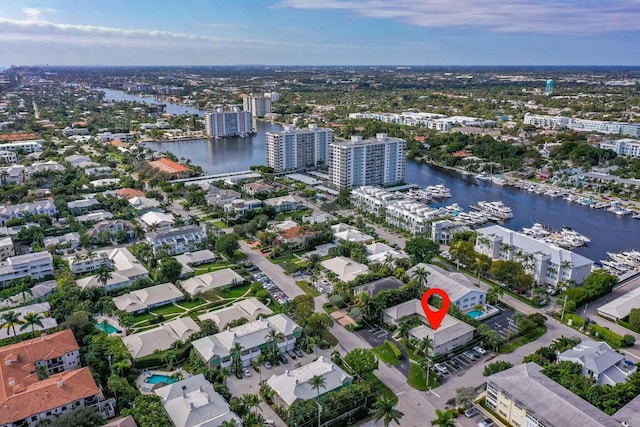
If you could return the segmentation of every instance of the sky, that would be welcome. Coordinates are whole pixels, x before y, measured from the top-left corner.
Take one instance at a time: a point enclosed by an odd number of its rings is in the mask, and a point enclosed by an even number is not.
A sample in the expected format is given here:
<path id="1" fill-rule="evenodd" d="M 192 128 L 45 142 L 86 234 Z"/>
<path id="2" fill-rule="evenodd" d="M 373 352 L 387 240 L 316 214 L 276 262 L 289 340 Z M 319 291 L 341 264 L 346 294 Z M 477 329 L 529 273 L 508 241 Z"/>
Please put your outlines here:
<path id="1" fill-rule="evenodd" d="M 281 65 L 640 65 L 640 0 L 220 0 L 48 0 L 0 0 L 0 66 L 19 65 L 224 65 L 250 64 Z"/>

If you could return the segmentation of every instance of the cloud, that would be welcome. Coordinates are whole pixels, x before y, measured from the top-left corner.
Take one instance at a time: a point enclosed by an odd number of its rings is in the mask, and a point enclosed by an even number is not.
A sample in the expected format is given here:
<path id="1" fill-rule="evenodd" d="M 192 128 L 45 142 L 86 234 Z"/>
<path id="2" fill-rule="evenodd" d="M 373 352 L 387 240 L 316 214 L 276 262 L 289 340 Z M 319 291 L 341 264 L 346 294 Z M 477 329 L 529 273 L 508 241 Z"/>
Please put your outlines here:
<path id="1" fill-rule="evenodd" d="M 366 18 L 391 19 L 415 26 L 432 28 L 455 27 L 486 28 L 493 32 L 554 34 L 558 35 L 575 34 L 585 35 L 624 31 L 640 31 L 640 2 L 636 0 L 617 0 L 613 2 L 605 0 L 462 0 L 455 1 L 444 0 L 282 0 L 278 7 L 301 9 L 332 10 L 349 11 Z"/>
<path id="2" fill-rule="evenodd" d="M 23 7 L 22 11 L 28 21 L 40 21 L 43 14 L 49 14 L 57 12 L 57 9 L 47 8 L 41 8 Z"/>

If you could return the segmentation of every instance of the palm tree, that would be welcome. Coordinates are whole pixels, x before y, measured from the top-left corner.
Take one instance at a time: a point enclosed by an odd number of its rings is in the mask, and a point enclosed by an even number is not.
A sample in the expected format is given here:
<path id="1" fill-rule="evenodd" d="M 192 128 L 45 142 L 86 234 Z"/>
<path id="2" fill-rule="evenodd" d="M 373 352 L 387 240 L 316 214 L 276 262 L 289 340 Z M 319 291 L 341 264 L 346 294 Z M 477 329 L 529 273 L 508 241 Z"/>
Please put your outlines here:
<path id="1" fill-rule="evenodd" d="M 242 362 L 241 359 L 241 352 L 244 348 L 239 342 L 235 342 L 232 348 L 231 349 L 231 353 L 233 361 L 232 363 L 233 365 L 233 371 L 237 376 L 239 372 L 240 371 Z"/>
<path id="2" fill-rule="evenodd" d="M 429 274 L 430 274 L 424 267 L 420 266 L 417 266 L 412 274 L 412 278 L 416 283 L 422 287 L 427 287 L 427 279 Z"/>
<path id="3" fill-rule="evenodd" d="M 257 407 L 260 411 L 261 409 L 259 405 L 260 401 L 260 400 L 259 396 L 254 394 L 243 394 L 242 396 L 242 400 L 244 405 L 250 413 L 254 407 Z"/>
<path id="4" fill-rule="evenodd" d="M 318 355 L 317 354 L 319 346 L 321 342 L 321 338 L 317 336 L 313 336 L 312 338 L 311 336 L 310 342 L 313 347 L 315 347 L 315 355 L 317 359 Z"/>
<path id="5" fill-rule="evenodd" d="M 24 324 L 20 328 L 21 331 L 31 327 L 32 333 L 35 338 L 35 326 L 43 327 L 42 321 L 44 318 L 40 313 L 30 312 L 24 316 L 23 320 Z"/>
<path id="6" fill-rule="evenodd" d="M 433 344 L 433 340 L 428 336 L 426 336 L 421 340 L 419 341 L 418 345 L 418 349 L 422 355 L 423 354 L 427 358 L 429 354 L 429 350 L 432 349 Z"/>
<path id="7" fill-rule="evenodd" d="M 112 266 L 102 265 L 97 271 L 96 277 L 99 283 L 103 286 L 105 294 L 106 296 L 107 294 L 107 285 L 106 287 L 107 282 L 113 278 L 112 274 L 111 274 L 114 270 Z"/>
<path id="8" fill-rule="evenodd" d="M 473 266 L 475 272 L 477 276 L 477 286 L 481 285 L 480 284 L 480 276 L 486 267 L 488 267 L 488 262 L 482 259 L 483 258 L 476 257 L 474 261 Z"/>
<path id="9" fill-rule="evenodd" d="M 493 286 L 488 290 L 487 294 L 486 299 L 494 304 L 498 302 L 500 298 L 504 295 L 505 292 L 503 288 L 498 286 Z"/>
<path id="10" fill-rule="evenodd" d="M 482 235 L 478 235 L 476 240 L 476 244 L 481 248 L 488 247 L 490 243 L 490 240 L 486 237 Z"/>
<path id="11" fill-rule="evenodd" d="M 278 332 L 274 329 L 271 329 L 267 335 L 265 337 L 266 340 L 271 342 L 272 344 L 272 361 L 274 361 L 278 353 L 277 346 L 277 344 L 278 340 L 284 338 L 283 334 Z"/>
<path id="12" fill-rule="evenodd" d="M 456 270 L 459 270 L 460 258 L 463 252 L 463 247 L 464 241 L 456 241 L 450 248 L 449 252 L 452 258 L 456 260 Z"/>
<path id="13" fill-rule="evenodd" d="M 418 364 L 419 366 L 422 370 L 425 375 L 426 379 L 426 385 L 429 390 L 430 388 L 429 382 L 430 372 L 430 368 L 432 367 L 433 363 L 432 359 L 428 357 L 423 358 Z"/>
<path id="14" fill-rule="evenodd" d="M 379 398 L 373 405 L 374 410 L 373 414 L 375 421 L 383 420 L 384 427 L 388 427 L 393 421 L 399 425 L 400 425 L 400 420 L 405 414 L 395 409 L 395 405 L 394 401 L 384 396 Z"/>
<path id="15" fill-rule="evenodd" d="M 388 269 L 392 269 L 394 264 L 394 258 L 392 254 L 387 253 L 382 263 L 384 266 L 390 268 Z"/>
<path id="16" fill-rule="evenodd" d="M 326 389 L 326 380 L 323 376 L 315 375 L 309 380 L 309 382 L 310 386 L 317 391 L 317 399 L 319 399 L 320 393 L 320 391 L 319 391 L 321 387 Z"/>
<path id="17" fill-rule="evenodd" d="M 571 269 L 573 266 L 572 262 L 568 260 L 565 260 L 560 263 L 558 270 L 558 281 L 563 280 L 563 278 L 565 270 Z"/>
<path id="18" fill-rule="evenodd" d="M 4 328 L 5 326 L 13 331 L 14 338 L 17 336 L 15 328 L 16 325 L 21 325 L 22 323 L 21 319 L 20 319 L 18 314 L 13 311 L 9 311 L 2 314 L 1 318 L 3 322 L 0 328 Z"/>
<path id="19" fill-rule="evenodd" d="M 431 425 L 442 427 L 456 427 L 456 424 L 454 420 L 454 413 L 449 410 L 444 410 L 436 409 L 435 411 L 436 419 L 431 421 Z"/>
<path id="20" fill-rule="evenodd" d="M 398 326 L 398 334 L 401 339 L 407 339 L 409 335 L 409 331 L 411 328 L 411 324 L 407 321 L 402 321 Z"/>

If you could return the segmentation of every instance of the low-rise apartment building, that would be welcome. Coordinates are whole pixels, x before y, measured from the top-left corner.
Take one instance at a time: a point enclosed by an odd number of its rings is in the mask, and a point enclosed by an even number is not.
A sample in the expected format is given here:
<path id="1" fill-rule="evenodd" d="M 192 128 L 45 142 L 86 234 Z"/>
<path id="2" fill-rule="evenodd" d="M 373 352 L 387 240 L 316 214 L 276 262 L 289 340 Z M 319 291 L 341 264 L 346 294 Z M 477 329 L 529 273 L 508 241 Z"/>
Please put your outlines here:
<path id="1" fill-rule="evenodd" d="M 4 205 L 0 206 L 0 225 L 5 225 L 7 221 L 17 218 L 21 218 L 27 215 L 37 215 L 42 214 L 51 217 L 57 217 L 58 211 L 52 199 L 44 199 L 31 202 L 12 205 Z"/>
<path id="2" fill-rule="evenodd" d="M 131 285 L 136 280 L 149 277 L 148 271 L 131 253 L 127 248 L 117 248 L 115 249 L 96 252 L 93 256 L 89 257 L 83 256 L 73 256 L 69 261 L 72 272 L 76 273 L 84 273 L 97 270 L 104 265 L 110 267 L 114 270 L 110 273 L 111 278 L 107 280 L 105 286 L 107 292 L 127 286 Z M 77 280 L 77 283 L 80 288 L 95 287 L 103 287 L 97 275 L 87 277 Z"/>
<path id="3" fill-rule="evenodd" d="M 49 252 L 43 251 L 28 254 L 8 257 L 5 261 L 0 262 L 0 284 L 5 285 L 16 279 L 21 279 L 29 276 L 33 279 L 38 279 L 53 275 L 54 270 L 53 265 L 53 258 Z"/>
<path id="4" fill-rule="evenodd" d="M 533 238 L 498 225 L 493 225 L 476 230 L 478 234 L 475 246 L 476 251 L 488 256 L 494 260 L 506 260 L 519 261 L 528 266 L 527 270 L 532 274 L 538 283 L 557 285 L 561 282 L 571 280 L 580 285 L 590 273 L 593 265 L 593 261 L 579 254 Z"/>
<path id="5" fill-rule="evenodd" d="M 12 237 L 4 237 L 0 238 L 0 261 L 3 261 L 9 257 L 15 255 L 15 252 L 13 242 L 11 238 Z"/>
<path id="6" fill-rule="evenodd" d="M 162 251 L 168 256 L 172 256 L 197 250 L 207 238 L 206 232 L 200 227 L 193 225 L 178 227 L 160 231 L 148 233 L 146 239 L 151 246 L 153 251 L 156 255 Z"/>

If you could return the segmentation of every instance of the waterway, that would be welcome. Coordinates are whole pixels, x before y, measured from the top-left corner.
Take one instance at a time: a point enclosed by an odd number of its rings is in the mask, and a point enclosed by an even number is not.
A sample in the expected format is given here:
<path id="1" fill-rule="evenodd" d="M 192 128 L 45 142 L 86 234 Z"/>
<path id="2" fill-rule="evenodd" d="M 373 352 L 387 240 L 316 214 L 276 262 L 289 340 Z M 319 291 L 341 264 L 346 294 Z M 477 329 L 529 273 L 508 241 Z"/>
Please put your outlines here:
<path id="1" fill-rule="evenodd" d="M 432 203 L 433 207 L 456 203 L 465 209 L 481 200 L 490 201 L 500 200 L 513 209 L 514 217 L 503 225 L 517 231 L 536 222 L 555 228 L 568 226 L 589 237 L 592 242 L 588 245 L 575 251 L 596 261 L 605 258 L 607 251 L 625 251 L 633 248 L 640 251 L 640 220 L 635 220 L 628 216 L 620 217 L 602 210 L 593 209 L 557 198 L 552 198 L 509 187 L 498 187 L 488 182 L 477 181 L 473 176 L 464 176 L 453 171 L 407 160 L 406 180 L 421 187 L 442 183 L 451 189 L 453 197 L 440 202 Z M 245 170 L 252 165 L 265 164 L 265 132 L 282 130 L 280 125 L 257 120 L 255 124 L 256 136 L 246 138 L 230 138 L 218 140 L 200 140 L 158 143 L 146 143 L 149 148 L 159 151 L 170 151 L 180 158 L 187 158 L 207 172 L 213 174 Z M 113 90 L 108 90 L 105 99 L 167 104 L 166 111 L 176 114 L 205 114 L 201 110 L 156 100 L 152 97 L 140 97 Z"/>

